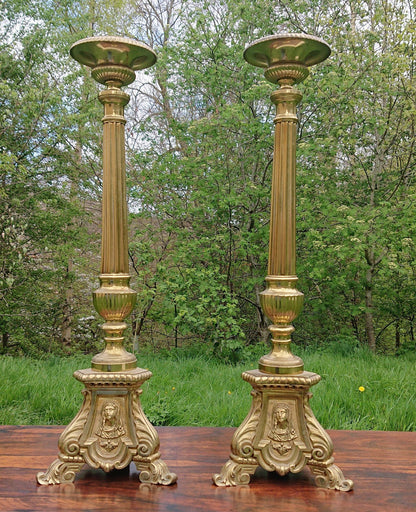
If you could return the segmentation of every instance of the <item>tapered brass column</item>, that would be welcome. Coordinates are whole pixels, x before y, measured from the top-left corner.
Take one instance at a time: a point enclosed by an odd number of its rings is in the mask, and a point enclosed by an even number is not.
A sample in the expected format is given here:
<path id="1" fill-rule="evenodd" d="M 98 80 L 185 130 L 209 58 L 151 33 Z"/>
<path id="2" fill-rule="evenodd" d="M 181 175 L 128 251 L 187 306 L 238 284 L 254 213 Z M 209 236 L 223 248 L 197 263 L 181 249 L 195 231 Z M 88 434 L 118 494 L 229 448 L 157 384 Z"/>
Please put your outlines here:
<path id="1" fill-rule="evenodd" d="M 266 278 L 267 288 L 260 296 L 263 311 L 273 323 L 269 328 L 271 332 L 273 345 L 271 353 L 262 357 L 259 362 L 259 369 L 264 372 L 286 374 L 303 372 L 303 361 L 290 352 L 291 333 L 294 329 L 291 323 L 300 313 L 303 303 L 303 294 L 297 290 L 295 226 L 296 209 L 296 147 L 297 125 L 296 105 L 301 100 L 302 94 L 292 87 L 297 78 L 304 78 L 308 72 L 307 67 L 299 64 L 299 76 L 287 76 L 278 65 L 272 65 L 267 69 L 266 76 L 272 83 L 280 82 L 281 88 L 272 94 L 271 99 L 276 106 L 274 153 L 272 183 L 270 229 L 268 274 Z M 245 56 L 249 62 L 256 61 L 256 56 L 247 48 Z"/>
<path id="2" fill-rule="evenodd" d="M 127 326 L 124 320 L 131 313 L 136 301 L 136 292 L 129 287 L 130 277 L 129 273 L 125 157 L 125 127 L 124 108 L 129 102 L 129 95 L 122 91 L 121 87 L 131 84 L 135 79 L 135 71 L 152 66 L 156 61 L 156 55 L 147 45 L 131 40 L 114 37 L 97 37 L 82 40 L 73 45 L 70 51 L 72 57 L 80 63 L 90 67 L 92 77 L 98 82 L 106 86 L 106 89 L 100 92 L 98 98 L 104 107 L 103 128 L 103 169 L 102 192 L 102 238 L 100 288 L 93 293 L 94 305 L 97 311 L 106 321 L 103 326 L 105 345 L 104 351 L 93 357 L 91 365 L 93 369 L 109 372 L 121 371 L 137 368 L 135 355 L 127 352 L 124 346 L 124 331 Z"/>
<path id="3" fill-rule="evenodd" d="M 45 473 L 37 473 L 38 484 L 46 485 L 72 482 L 84 464 L 107 471 L 124 468 L 133 462 L 140 471 L 140 482 L 167 485 L 176 482 L 176 475 L 170 472 L 160 456 L 158 434 L 143 412 L 140 401 L 141 385 L 152 376 L 151 372 L 137 367 L 135 355 L 127 352 L 124 346 L 124 332 L 127 326 L 124 321 L 133 309 L 136 299 L 136 292 L 129 287 L 129 279 L 125 158 L 124 109 L 130 98 L 121 88 L 135 81 L 135 71 L 152 66 L 156 61 L 156 55 L 147 45 L 134 40 L 116 37 L 94 37 L 81 40 L 72 46 L 70 53 L 75 60 L 91 68 L 92 77 L 107 88 L 98 94 L 104 107 L 103 128 L 103 187 L 102 210 L 102 241 L 100 287 L 93 294 L 94 305 L 97 311 L 105 320 L 103 326 L 105 345 L 104 351 L 92 358 L 91 368 L 74 372 L 74 377 L 85 385 L 84 402 L 78 414 L 62 433 L 58 443 L 59 455 Z"/>
<path id="4" fill-rule="evenodd" d="M 134 355 L 127 352 L 123 345 L 124 339 L 123 333 L 127 326 L 123 320 L 131 313 L 136 301 L 136 293 L 129 286 L 130 279 L 128 257 L 127 220 L 126 188 L 125 181 L 125 127 L 124 108 L 130 97 L 119 88 L 129 84 L 135 79 L 134 69 L 141 69 L 151 65 L 157 60 L 152 50 L 143 46 L 131 46 L 114 51 L 114 42 L 93 41 L 89 39 L 74 46 L 71 50 L 72 56 L 81 63 L 91 66 L 93 78 L 108 87 L 99 93 L 99 100 L 104 105 L 103 130 L 103 185 L 102 208 L 102 240 L 100 288 L 93 293 L 96 311 L 107 321 L 102 327 L 105 334 L 104 338 L 106 345 L 104 351 L 92 358 L 92 368 L 104 371 L 118 371 L 136 368 L 136 359 Z M 111 62 L 108 56 L 108 51 L 112 52 Z M 94 60 L 90 60 L 90 55 L 94 55 Z M 117 60 L 121 61 L 115 66 Z"/>
<path id="5" fill-rule="evenodd" d="M 271 321 L 272 351 L 259 359 L 259 369 L 242 373 L 242 378 L 251 384 L 253 400 L 250 412 L 233 437 L 230 458 L 219 474 L 213 475 L 214 483 L 219 486 L 248 484 L 251 476 L 259 465 L 268 471 L 275 471 L 282 475 L 301 471 L 307 464 L 316 476 L 316 481 L 319 486 L 346 491 L 352 489 L 353 481 L 345 479 L 340 469 L 334 464 L 332 441 L 314 416 L 309 404 L 310 387 L 320 381 L 320 375 L 304 371 L 303 361 L 290 351 L 292 322 L 300 313 L 303 303 L 303 294 L 297 290 L 296 261 L 296 210 L 296 166 L 297 106 L 303 95 L 293 86 L 305 79 L 310 72 L 307 68 L 324 60 L 331 54 L 328 45 L 318 38 L 301 34 L 283 34 L 262 38 L 247 47 L 243 55 L 250 64 L 264 68 L 266 79 L 281 87 L 271 94 L 271 100 L 276 106 L 274 151 L 272 183 L 268 274 L 266 278 L 266 289 L 260 296 L 263 312 Z"/>

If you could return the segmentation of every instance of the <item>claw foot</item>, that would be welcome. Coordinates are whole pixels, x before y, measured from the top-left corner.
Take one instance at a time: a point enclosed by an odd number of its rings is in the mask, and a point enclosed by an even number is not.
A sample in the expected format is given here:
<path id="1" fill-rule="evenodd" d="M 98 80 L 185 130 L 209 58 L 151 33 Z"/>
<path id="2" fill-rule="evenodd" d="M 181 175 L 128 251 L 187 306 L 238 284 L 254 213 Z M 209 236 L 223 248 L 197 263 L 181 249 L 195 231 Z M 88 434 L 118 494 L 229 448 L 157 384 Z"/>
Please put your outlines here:
<path id="1" fill-rule="evenodd" d="M 258 466 L 257 464 L 250 464 L 238 463 L 232 460 L 228 460 L 221 470 L 221 473 L 213 475 L 213 480 L 216 486 L 230 486 L 245 485 L 249 484 L 251 476 L 255 471 Z"/>
<path id="2" fill-rule="evenodd" d="M 36 477 L 38 484 L 43 485 L 70 483 L 74 481 L 76 474 L 83 466 L 85 462 L 65 462 L 57 458 L 50 466 L 46 472 L 39 472 Z"/>
<path id="3" fill-rule="evenodd" d="M 140 472 L 139 477 L 140 482 L 145 483 L 152 484 L 169 485 L 174 484 L 177 480 L 177 474 L 169 472 L 169 470 L 165 462 L 159 459 L 152 462 L 133 461 Z"/>
<path id="4" fill-rule="evenodd" d="M 315 482 L 318 487 L 342 491 L 349 491 L 353 489 L 353 481 L 345 478 L 340 468 L 334 464 L 332 464 L 327 467 L 316 465 L 309 465 L 311 471 L 315 476 Z"/>

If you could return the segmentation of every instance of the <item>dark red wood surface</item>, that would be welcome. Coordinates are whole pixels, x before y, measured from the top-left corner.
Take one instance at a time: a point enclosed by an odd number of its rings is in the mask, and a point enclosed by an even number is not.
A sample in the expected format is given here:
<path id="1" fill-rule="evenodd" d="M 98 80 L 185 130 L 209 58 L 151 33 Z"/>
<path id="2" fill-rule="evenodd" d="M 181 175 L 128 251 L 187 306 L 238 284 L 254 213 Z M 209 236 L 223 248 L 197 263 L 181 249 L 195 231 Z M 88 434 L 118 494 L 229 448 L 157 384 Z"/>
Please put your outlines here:
<path id="1" fill-rule="evenodd" d="M 230 488 L 217 488 L 212 484 L 211 475 L 220 471 L 229 454 L 229 447 L 234 429 L 226 428 L 165 427 L 157 429 L 160 436 L 162 458 L 178 476 L 178 483 L 169 487 L 140 484 L 134 464 L 127 470 L 106 473 L 86 467 L 78 475 L 74 483 L 54 486 L 38 486 L 35 479 L 36 472 L 46 470 L 57 454 L 57 440 L 64 427 L 48 426 L 0 426 L 0 511 L 116 511 L 227 512 L 281 512 L 343 511 L 348 512 L 416 512 L 416 433 L 409 432 L 329 431 L 335 447 L 335 461 L 346 477 L 354 480 L 354 490 L 347 493 L 316 488 L 311 472 L 306 467 L 301 473 L 284 477 L 258 469 L 249 486 Z"/>

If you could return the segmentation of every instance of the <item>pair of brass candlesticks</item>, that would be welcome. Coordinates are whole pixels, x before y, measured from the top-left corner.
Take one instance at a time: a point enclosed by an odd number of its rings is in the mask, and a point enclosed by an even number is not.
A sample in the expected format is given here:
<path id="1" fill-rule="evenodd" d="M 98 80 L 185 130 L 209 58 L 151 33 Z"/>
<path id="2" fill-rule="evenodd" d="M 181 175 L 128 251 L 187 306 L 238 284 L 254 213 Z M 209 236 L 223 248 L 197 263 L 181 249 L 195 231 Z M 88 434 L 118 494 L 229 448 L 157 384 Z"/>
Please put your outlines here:
<path id="1" fill-rule="evenodd" d="M 261 304 L 264 312 L 271 321 L 272 351 L 259 360 L 259 369 L 244 372 L 242 377 L 253 386 L 251 411 L 233 436 L 230 459 L 213 479 L 217 486 L 248 484 L 257 466 L 283 475 L 289 472 L 300 472 L 307 464 L 316 476 L 317 486 L 348 491 L 353 485 L 334 463 L 332 441 L 313 415 L 309 405 L 310 387 L 320 381 L 320 375 L 304 371 L 302 360 L 291 353 L 290 346 L 293 321 L 302 310 L 303 294 L 296 289 L 295 252 L 295 197 L 297 105 L 303 95 L 292 86 L 308 77 L 308 67 L 325 60 L 330 55 L 330 47 L 319 38 L 298 34 L 285 34 L 259 39 L 245 49 L 244 58 L 253 65 L 265 68 L 266 79 L 281 86 L 270 96 L 276 108 L 270 230 L 269 263 L 266 289 L 261 295 Z M 130 97 L 119 88 L 135 81 L 135 71 L 152 66 L 156 61 L 156 54 L 146 45 L 133 40 L 115 37 L 94 37 L 81 40 L 72 46 L 71 55 L 77 61 L 92 68 L 92 77 L 107 87 L 98 96 L 104 106 L 102 248 L 100 288 L 94 292 L 94 307 L 105 320 L 104 327 L 105 350 L 93 358 L 90 369 L 76 371 L 74 377 L 85 384 L 84 402 L 78 414 L 63 432 L 59 440 L 59 455 L 46 472 L 37 474 L 38 483 L 45 485 L 72 482 L 84 463 L 103 470 L 122 469 L 133 461 L 140 472 L 140 482 L 168 485 L 176 482 L 177 476 L 168 470 L 159 453 L 159 439 L 156 431 L 145 416 L 140 403 L 141 385 L 152 376 L 150 371 L 137 368 L 135 356 L 124 349 L 125 318 L 132 312 L 137 295 L 129 286 L 127 239 L 127 214 L 125 185 L 124 108 Z"/>

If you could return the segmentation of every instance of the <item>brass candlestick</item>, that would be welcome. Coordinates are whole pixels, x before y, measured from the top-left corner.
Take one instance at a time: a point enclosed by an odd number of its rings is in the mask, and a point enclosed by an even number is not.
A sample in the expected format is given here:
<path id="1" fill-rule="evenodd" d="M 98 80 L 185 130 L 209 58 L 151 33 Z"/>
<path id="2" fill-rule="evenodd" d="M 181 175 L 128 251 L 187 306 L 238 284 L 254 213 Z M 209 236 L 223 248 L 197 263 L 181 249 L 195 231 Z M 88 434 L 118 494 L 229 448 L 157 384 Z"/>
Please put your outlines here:
<path id="1" fill-rule="evenodd" d="M 103 129 L 102 257 L 101 262 L 100 288 L 93 293 L 94 305 L 97 311 L 105 320 L 103 326 L 105 345 L 104 351 L 92 358 L 92 368 L 74 372 L 74 377 L 85 385 L 84 402 L 78 414 L 61 435 L 59 442 L 59 455 L 46 472 L 37 474 L 37 483 L 46 485 L 72 482 L 84 463 L 106 471 L 125 468 L 132 460 L 140 471 L 140 482 L 167 485 L 176 482 L 176 475 L 169 472 L 165 463 L 160 459 L 158 434 L 145 416 L 140 403 L 141 385 L 152 376 L 151 372 L 137 367 L 136 358 L 124 348 L 124 331 L 127 326 L 124 320 L 132 312 L 136 299 L 136 292 L 129 287 L 130 278 L 128 261 L 126 192 L 125 187 L 125 161 L 124 108 L 130 97 L 119 88 L 135 81 L 135 71 L 152 66 L 156 61 L 156 54 L 146 45 L 133 40 L 115 37 L 93 37 L 76 42 L 70 50 L 71 56 L 79 62 L 92 68 L 92 78 L 107 86 L 99 95 L 99 100 L 104 106 Z"/>
<path id="2" fill-rule="evenodd" d="M 303 294 L 296 289 L 297 280 L 295 266 L 295 206 L 296 142 L 297 122 L 296 107 L 303 95 L 292 86 L 304 80 L 309 74 L 308 67 L 325 60 L 330 54 L 330 49 L 326 43 L 318 38 L 301 34 L 283 34 L 261 38 L 246 48 L 243 56 L 250 64 L 265 68 L 265 78 L 273 83 L 278 83 L 280 88 L 272 93 L 271 100 L 276 105 L 275 134 L 271 203 L 270 237 L 267 288 L 261 295 L 261 305 L 264 312 L 271 321 L 272 349 L 269 354 L 260 358 L 258 370 L 245 371 L 241 377 L 252 385 L 253 402 L 250 412 L 233 437 L 229 462 L 224 465 L 220 474 L 214 475 L 214 483 L 219 486 L 248 484 L 251 476 L 259 465 L 268 471 L 276 471 L 281 475 L 299 472 L 307 465 L 316 476 L 316 484 L 322 487 L 346 491 L 351 490 L 354 482 L 345 479 L 340 469 L 334 464 L 332 441 L 314 416 L 309 404 L 310 387 L 320 381 L 320 375 L 304 371 L 303 361 L 290 351 L 291 335 L 294 329 L 291 323 L 300 313 L 303 303 Z"/>

